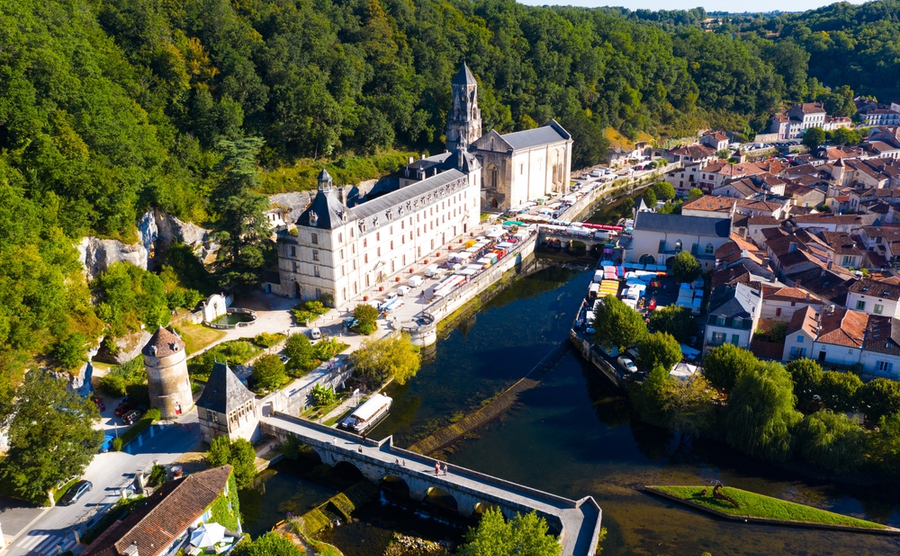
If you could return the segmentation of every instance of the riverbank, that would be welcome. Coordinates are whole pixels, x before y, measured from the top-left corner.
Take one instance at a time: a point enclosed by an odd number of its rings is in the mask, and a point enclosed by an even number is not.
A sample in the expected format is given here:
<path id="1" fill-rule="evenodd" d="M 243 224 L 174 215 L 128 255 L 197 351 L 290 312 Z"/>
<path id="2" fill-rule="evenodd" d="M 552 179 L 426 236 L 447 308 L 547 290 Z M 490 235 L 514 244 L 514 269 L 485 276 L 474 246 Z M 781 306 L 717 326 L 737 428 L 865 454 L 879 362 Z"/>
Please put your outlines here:
<path id="1" fill-rule="evenodd" d="M 884 535 L 900 535 L 900 529 L 779 499 L 731 487 L 719 487 L 719 496 L 714 496 L 712 487 L 692 486 L 646 486 L 643 491 L 716 516 L 720 518 L 738 522 L 833 530 Z"/>

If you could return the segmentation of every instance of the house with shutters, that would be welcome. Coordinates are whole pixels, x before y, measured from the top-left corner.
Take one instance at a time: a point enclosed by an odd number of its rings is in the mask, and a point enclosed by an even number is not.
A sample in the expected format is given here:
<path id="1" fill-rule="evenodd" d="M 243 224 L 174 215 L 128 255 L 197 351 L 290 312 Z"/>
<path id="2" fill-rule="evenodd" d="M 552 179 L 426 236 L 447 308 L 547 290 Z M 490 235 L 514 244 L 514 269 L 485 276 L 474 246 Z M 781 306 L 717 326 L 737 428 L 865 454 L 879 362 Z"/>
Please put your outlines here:
<path id="1" fill-rule="evenodd" d="M 730 343 L 744 349 L 750 349 L 750 344 L 761 314 L 762 298 L 761 291 L 745 284 L 738 283 L 730 286 L 726 285 L 715 288 L 710 295 L 710 308 L 705 326 L 703 352 L 726 343 Z"/>
<path id="2" fill-rule="evenodd" d="M 713 269 L 715 265 L 715 251 L 730 240 L 732 222 L 730 217 L 714 218 L 645 212 L 638 212 L 635 216 L 632 239 L 624 254 L 624 261 L 637 264 L 671 265 L 671 259 L 680 252 L 686 251 L 692 254 L 700 263 L 704 271 Z"/>

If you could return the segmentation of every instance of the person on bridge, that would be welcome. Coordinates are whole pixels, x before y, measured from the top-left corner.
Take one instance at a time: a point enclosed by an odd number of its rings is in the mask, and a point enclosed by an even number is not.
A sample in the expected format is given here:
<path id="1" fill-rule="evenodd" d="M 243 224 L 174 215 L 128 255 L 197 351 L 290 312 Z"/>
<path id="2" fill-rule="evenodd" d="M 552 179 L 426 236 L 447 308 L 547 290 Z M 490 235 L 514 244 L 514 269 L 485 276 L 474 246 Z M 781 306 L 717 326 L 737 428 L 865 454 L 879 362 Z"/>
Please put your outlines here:
<path id="1" fill-rule="evenodd" d="M 448 473 L 448 467 L 446 463 L 445 463 L 443 464 L 442 465 L 443 475 L 447 475 Z"/>
<path id="2" fill-rule="evenodd" d="M 435 475 L 440 475 L 441 467 L 440 469 L 440 465 L 437 461 L 435 464 Z"/>

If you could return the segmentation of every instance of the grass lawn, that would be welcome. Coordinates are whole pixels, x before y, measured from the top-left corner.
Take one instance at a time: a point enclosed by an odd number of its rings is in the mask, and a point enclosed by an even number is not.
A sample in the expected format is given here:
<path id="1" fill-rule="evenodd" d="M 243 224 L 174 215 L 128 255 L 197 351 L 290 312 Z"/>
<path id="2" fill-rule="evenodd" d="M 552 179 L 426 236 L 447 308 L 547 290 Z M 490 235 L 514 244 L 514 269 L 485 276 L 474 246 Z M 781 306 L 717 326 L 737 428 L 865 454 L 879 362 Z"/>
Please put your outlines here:
<path id="1" fill-rule="evenodd" d="M 732 498 L 741 506 L 737 508 L 726 501 L 714 500 L 712 494 L 712 487 L 692 486 L 653 486 L 648 489 L 668 494 L 693 505 L 718 511 L 727 514 L 742 517 L 764 518 L 783 521 L 833 525 L 871 529 L 887 529 L 884 525 L 831 512 L 730 487 L 718 489 Z M 706 497 L 700 494 L 705 488 L 707 492 Z"/>
<path id="2" fill-rule="evenodd" d="M 222 330 L 218 330 L 195 324 L 184 324 L 179 327 L 183 334 L 183 339 L 186 345 L 185 348 L 188 354 L 193 354 L 213 343 L 219 340 L 227 334 Z"/>

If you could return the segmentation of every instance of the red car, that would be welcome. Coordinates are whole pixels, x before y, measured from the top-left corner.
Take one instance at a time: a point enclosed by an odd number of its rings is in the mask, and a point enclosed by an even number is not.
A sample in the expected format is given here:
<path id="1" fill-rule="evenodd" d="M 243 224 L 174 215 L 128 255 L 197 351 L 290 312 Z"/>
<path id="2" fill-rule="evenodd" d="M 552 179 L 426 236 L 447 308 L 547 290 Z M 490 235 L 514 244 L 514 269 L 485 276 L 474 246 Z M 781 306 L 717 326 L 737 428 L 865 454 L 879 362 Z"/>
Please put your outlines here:
<path id="1" fill-rule="evenodd" d="M 98 408 L 101 411 L 105 410 L 105 405 L 101 397 L 94 397 L 93 396 L 92 401 Z"/>
<path id="2" fill-rule="evenodd" d="M 131 401 L 126 399 L 118 405 L 114 411 L 115 416 L 121 416 L 136 408 L 138 404 L 136 401 Z"/>

